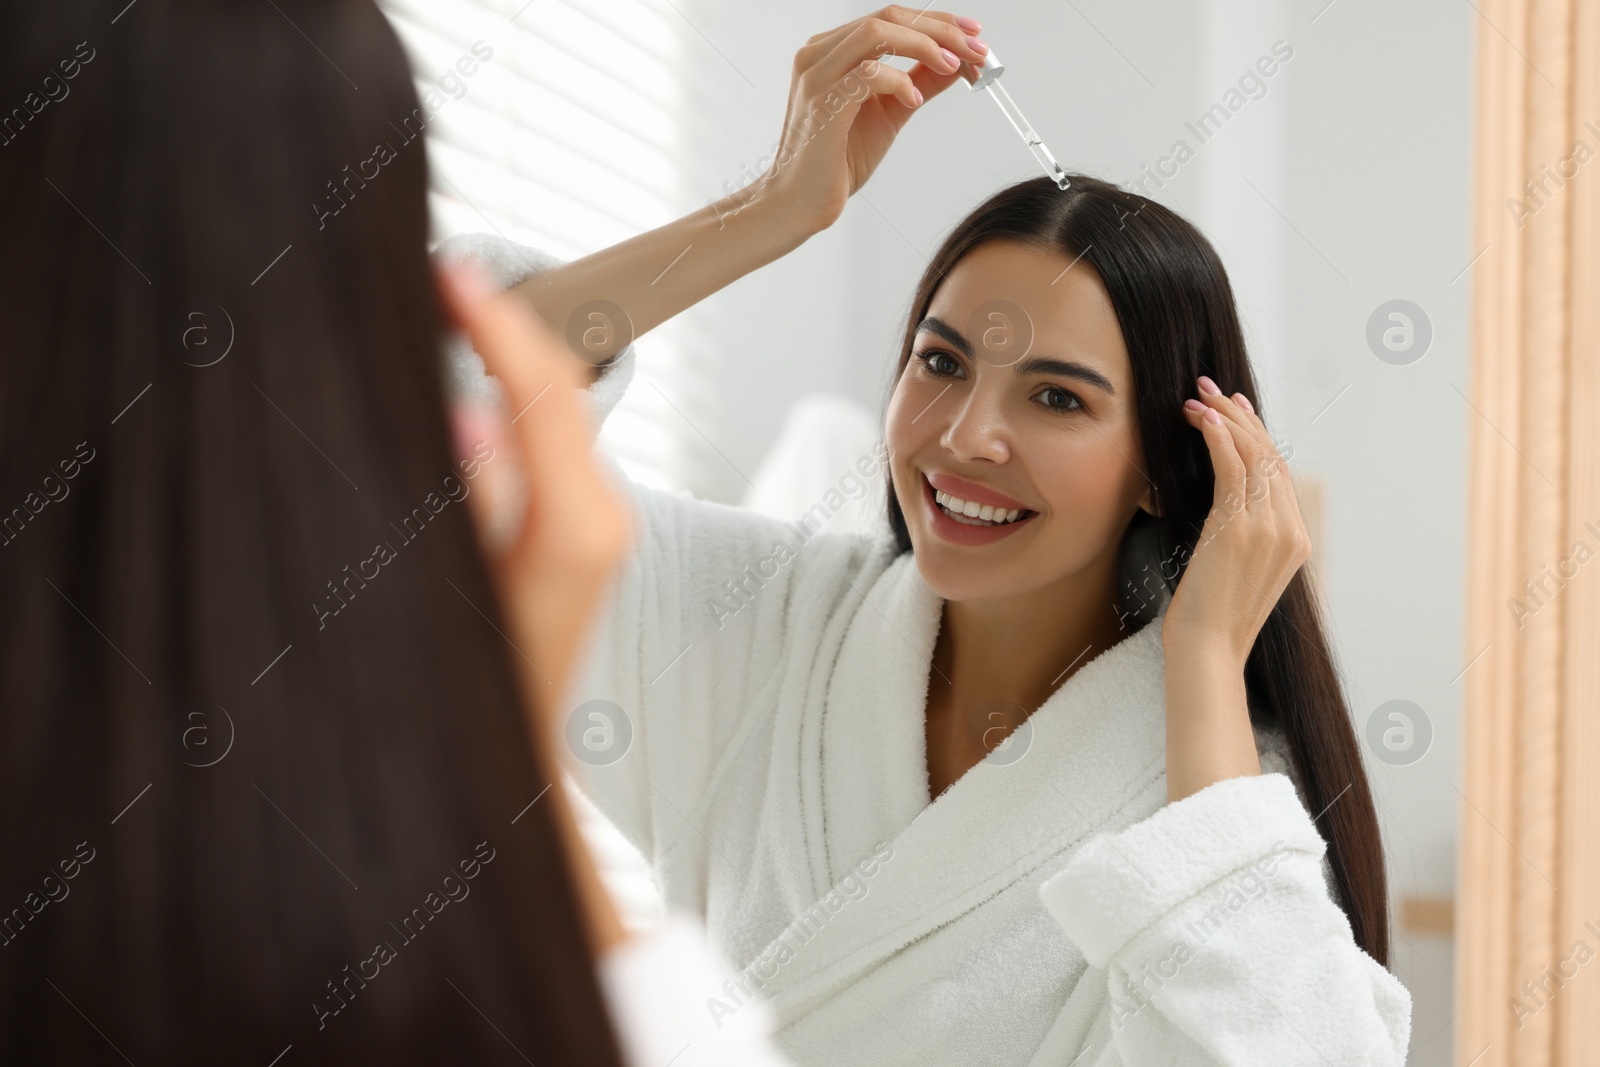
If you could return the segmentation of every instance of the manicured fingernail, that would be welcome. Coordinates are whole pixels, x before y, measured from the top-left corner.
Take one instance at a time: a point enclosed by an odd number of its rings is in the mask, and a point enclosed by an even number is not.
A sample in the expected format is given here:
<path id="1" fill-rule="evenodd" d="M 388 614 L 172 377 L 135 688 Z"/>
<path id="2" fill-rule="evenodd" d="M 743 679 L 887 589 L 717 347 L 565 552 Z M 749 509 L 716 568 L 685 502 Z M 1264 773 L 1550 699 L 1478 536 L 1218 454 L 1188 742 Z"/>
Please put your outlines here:
<path id="1" fill-rule="evenodd" d="M 988 52 L 988 46 L 983 42 L 974 36 L 969 36 L 967 43 L 968 47 L 978 54 L 983 55 Z"/>
<path id="2" fill-rule="evenodd" d="M 964 16 L 957 16 L 955 20 L 958 26 L 964 30 L 967 34 L 977 34 L 981 29 L 981 23 L 976 19 Z"/>
<path id="3" fill-rule="evenodd" d="M 1248 412 L 1254 414 L 1254 409 L 1247 397 L 1241 393 L 1234 393 L 1233 399 Z"/>
<path id="4" fill-rule="evenodd" d="M 956 55 L 948 50 L 941 48 L 940 53 L 946 64 L 952 70 L 959 68 L 960 61 Z"/>
<path id="5" fill-rule="evenodd" d="M 1205 420 L 1214 424 L 1221 421 L 1221 417 L 1215 409 L 1208 408 L 1204 416 Z"/>
<path id="6" fill-rule="evenodd" d="M 1193 411 L 1202 411 L 1206 410 L 1205 405 L 1199 401 L 1194 399 L 1187 399 L 1183 405 L 1185 409 Z"/>
<path id="7" fill-rule="evenodd" d="M 924 97 L 920 90 L 913 87 L 913 94 L 916 106 L 921 106 L 924 101 Z"/>
<path id="8" fill-rule="evenodd" d="M 481 267 L 471 260 L 463 259 L 450 264 L 445 274 L 456 289 L 457 293 L 471 302 L 478 302 L 486 299 L 493 295 L 494 291 Z"/>
<path id="9" fill-rule="evenodd" d="M 1220 394 L 1220 388 L 1207 376 L 1201 375 L 1198 380 L 1201 391 L 1208 394 Z"/>

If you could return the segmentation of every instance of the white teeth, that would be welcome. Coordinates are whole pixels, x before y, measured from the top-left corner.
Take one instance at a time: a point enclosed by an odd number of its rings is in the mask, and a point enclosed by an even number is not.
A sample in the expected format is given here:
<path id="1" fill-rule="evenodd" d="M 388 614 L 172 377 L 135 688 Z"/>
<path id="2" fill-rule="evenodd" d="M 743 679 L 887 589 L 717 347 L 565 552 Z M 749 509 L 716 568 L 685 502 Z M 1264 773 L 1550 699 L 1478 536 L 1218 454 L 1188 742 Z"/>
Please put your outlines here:
<path id="1" fill-rule="evenodd" d="M 974 502 L 963 500 L 943 491 L 934 490 L 935 499 L 956 521 L 973 520 L 963 523 L 970 525 L 997 525 L 1015 521 L 1022 513 L 1022 509 L 1001 509 L 991 505 L 980 505 Z"/>

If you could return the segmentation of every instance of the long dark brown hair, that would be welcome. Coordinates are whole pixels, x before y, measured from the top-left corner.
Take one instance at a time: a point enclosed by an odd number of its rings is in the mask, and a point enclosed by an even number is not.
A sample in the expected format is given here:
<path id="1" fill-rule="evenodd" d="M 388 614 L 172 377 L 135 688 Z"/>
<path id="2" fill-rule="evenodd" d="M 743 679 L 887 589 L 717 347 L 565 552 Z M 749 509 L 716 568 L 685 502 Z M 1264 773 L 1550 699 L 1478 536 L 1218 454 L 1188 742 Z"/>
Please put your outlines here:
<path id="1" fill-rule="evenodd" d="M 1141 511 L 1132 522 L 1156 543 L 1163 565 L 1140 576 L 1154 595 L 1157 582 L 1174 591 L 1214 502 L 1214 474 L 1204 441 L 1180 415 L 1199 375 L 1210 376 L 1225 393 L 1242 392 L 1266 421 L 1247 353 L 1227 273 L 1211 245 L 1195 227 L 1160 204 L 1088 176 L 1072 175 L 1066 192 L 1042 176 L 1001 189 L 956 225 L 931 260 L 915 292 L 896 367 L 896 380 L 907 365 L 917 331 L 942 280 L 965 255 L 982 243 L 1000 240 L 1047 248 L 1094 268 L 1110 296 L 1130 359 L 1146 472 L 1154 487 L 1159 519 Z M 1284 729 L 1307 802 L 1325 840 L 1339 902 L 1351 925 L 1355 942 L 1378 962 L 1387 965 L 1389 940 L 1386 874 L 1375 808 L 1314 588 L 1303 569 L 1293 577 L 1259 633 L 1244 670 L 1252 715 Z M 888 490 L 888 521 L 902 552 L 912 550 L 908 529 L 891 484 Z"/>
<path id="2" fill-rule="evenodd" d="M 485 449 L 465 467 L 453 457 L 440 372 L 441 316 L 428 261 L 427 165 L 417 93 L 400 42 L 371 0 L 112 0 L 94 4 L 10 4 L 0 26 L 1 105 L 0 190 L 0 909 L 0 1063 L 312 1063 L 620 1064 L 551 812 L 506 642 L 501 611 L 464 502 Z"/>

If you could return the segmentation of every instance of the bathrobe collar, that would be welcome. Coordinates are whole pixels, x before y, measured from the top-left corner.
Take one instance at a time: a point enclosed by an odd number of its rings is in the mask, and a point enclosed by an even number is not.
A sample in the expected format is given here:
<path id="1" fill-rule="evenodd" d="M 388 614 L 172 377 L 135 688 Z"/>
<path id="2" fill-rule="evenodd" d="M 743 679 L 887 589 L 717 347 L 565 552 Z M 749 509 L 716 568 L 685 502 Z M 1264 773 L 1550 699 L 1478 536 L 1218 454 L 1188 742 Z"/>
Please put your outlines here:
<path id="1" fill-rule="evenodd" d="M 820 716 L 803 731 L 810 751 L 801 766 L 820 768 L 802 791 L 807 825 L 820 826 L 807 858 L 819 901 L 832 901 L 824 919 L 780 934 L 793 953 L 767 991 L 787 1023 L 896 951 L 987 901 L 1096 832 L 1117 829 L 1151 813 L 1127 810 L 1132 799 L 1165 772 L 1164 662 L 1159 634 L 1168 599 L 1162 598 L 1151 622 L 1077 669 L 1012 736 L 1012 745 L 1027 745 L 1020 757 L 1005 763 L 990 755 L 929 804 L 924 725 L 928 678 L 943 602 L 923 581 L 911 552 L 901 555 L 868 590 L 847 631 Z M 858 867 L 876 850 L 881 860 L 865 878 Z M 849 875 L 855 879 L 848 895 L 834 887 Z"/>

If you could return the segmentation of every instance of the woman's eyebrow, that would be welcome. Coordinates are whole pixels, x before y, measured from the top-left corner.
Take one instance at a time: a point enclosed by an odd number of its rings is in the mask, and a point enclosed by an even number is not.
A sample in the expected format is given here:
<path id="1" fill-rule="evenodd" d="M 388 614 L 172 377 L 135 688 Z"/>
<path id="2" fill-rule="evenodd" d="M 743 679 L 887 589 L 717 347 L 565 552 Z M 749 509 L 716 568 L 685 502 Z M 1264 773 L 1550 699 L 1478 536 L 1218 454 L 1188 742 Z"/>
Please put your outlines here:
<path id="1" fill-rule="evenodd" d="M 939 318 L 932 316 L 925 316 L 918 325 L 916 332 L 928 331 L 940 337 L 958 349 L 965 356 L 971 359 L 972 351 L 970 344 L 959 332 Z"/>
<path id="2" fill-rule="evenodd" d="M 1017 375 L 1044 374 L 1070 378 L 1095 386 L 1111 396 L 1117 395 L 1113 383 L 1099 371 L 1083 363 L 1052 358 L 1035 356 L 1027 358 L 1014 365 Z M 961 333 L 944 321 L 934 316 L 925 316 L 918 325 L 917 332 L 927 331 L 939 336 L 969 359 L 973 356 L 971 345 Z"/>

